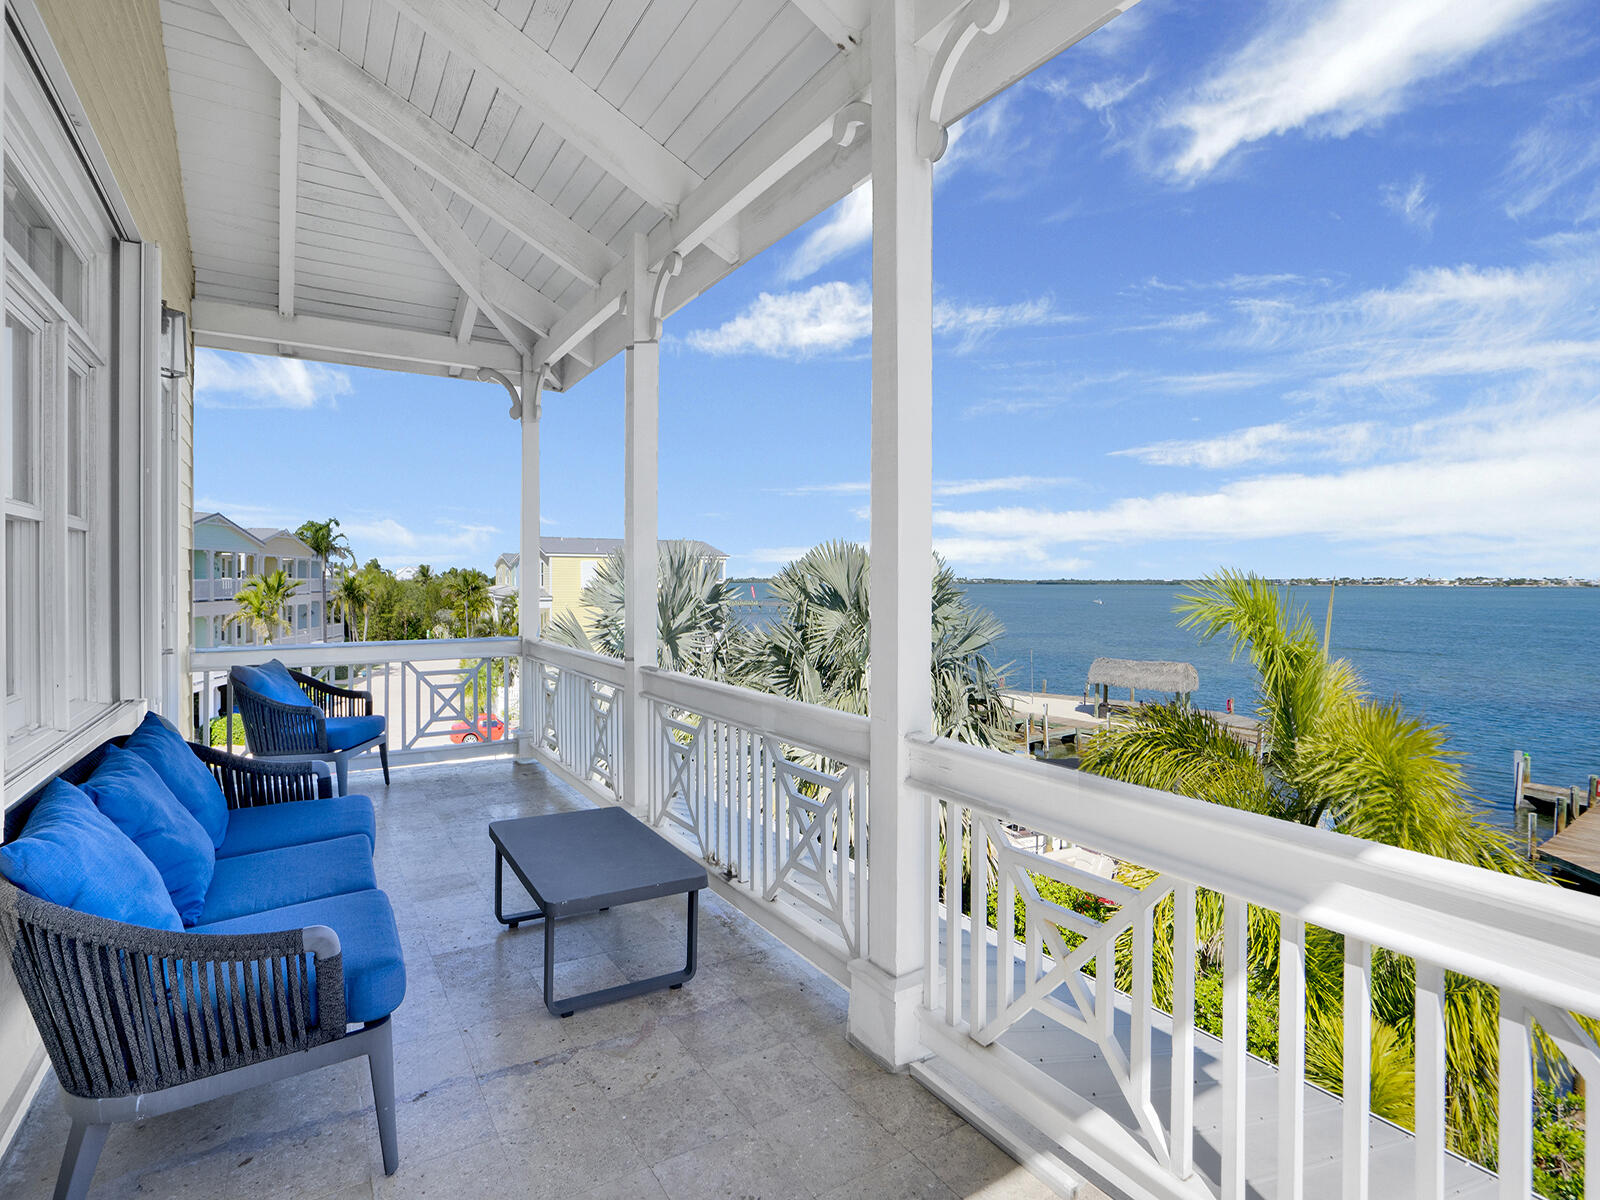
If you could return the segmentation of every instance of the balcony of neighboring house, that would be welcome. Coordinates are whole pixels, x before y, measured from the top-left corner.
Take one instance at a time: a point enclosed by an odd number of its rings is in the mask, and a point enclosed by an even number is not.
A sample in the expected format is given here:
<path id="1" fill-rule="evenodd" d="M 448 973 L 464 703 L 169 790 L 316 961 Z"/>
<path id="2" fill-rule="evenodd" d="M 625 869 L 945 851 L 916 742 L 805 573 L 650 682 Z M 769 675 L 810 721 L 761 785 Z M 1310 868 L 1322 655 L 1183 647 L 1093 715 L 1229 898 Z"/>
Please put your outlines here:
<path id="1" fill-rule="evenodd" d="M 1600 911 L 1585 897 L 1334 833 L 953 742 L 932 734 L 932 173 L 949 124 L 1122 12 L 1111 0 L 903 0 L 631 7 L 659 33 L 630 43 L 596 5 L 538 6 L 525 31 L 479 0 L 251 4 L 240 0 L 136 0 L 113 28 L 89 7 L 7 2 L 7 301 L 13 356 L 48 344 L 69 370 L 15 374 L 7 409 L 56 432 L 18 445 L 6 466 L 4 796 L 10 813 L 156 711 L 192 728 L 234 707 L 229 671 L 271 659 L 369 699 L 384 724 L 393 784 L 361 756 L 350 789 L 376 799 L 371 865 L 394 914 L 406 983 L 400 1007 L 313 1046 L 319 1052 L 382 1027 L 394 1037 L 398 1163 L 381 1158 L 367 1067 L 349 1059 L 217 1097 L 208 1069 L 258 1066 L 246 1029 L 303 1027 L 311 1005 L 217 1004 L 218 968 L 138 989 L 124 979 L 153 953 L 32 952 L 42 979 L 102 989 L 58 1021 L 0 966 L 0 1194 L 49 1195 L 62 1151 L 105 1137 L 95 1181 L 56 1194 L 714 1196 L 1430 1197 L 1531 1194 L 1536 1044 L 1600 1079 L 1590 1017 L 1600 1013 Z M 309 568 L 270 645 L 222 617 L 241 569 L 196 571 L 185 435 L 193 405 L 184 317 L 189 303 L 201 345 L 480 380 L 506 392 L 521 467 L 520 559 L 539 559 L 541 398 L 623 355 L 627 649 L 617 660 L 540 639 L 541 587 L 518 590 L 520 637 L 345 644 Z M 730 272 L 873 176 L 871 719 L 658 668 L 656 637 L 658 475 L 706 468 L 658 453 L 663 322 Z M 558 921 L 567 953 L 547 960 L 539 933 L 496 922 L 491 820 L 618 807 L 707 871 L 699 972 L 682 986 L 556 1018 L 539 1003 L 539 975 L 580 990 L 638 980 L 683 952 L 676 896 Z M 1473 1078 L 1501 1115 L 1487 1167 L 1453 1153 L 1449 1090 L 1463 985 L 1494 1009 L 1494 1046 Z M 1413 1117 L 1406 1128 L 1373 1113 L 1374 986 L 1397 988 L 1411 1011 Z M 80 1061 L 104 1047 L 79 1087 L 124 1101 L 136 1075 L 193 1104 L 170 1114 L 71 1132 L 49 1064 Z M 1339 1094 L 1308 1082 L 1307 953 L 1337 940 Z M 96 218 L 46 280 L 11 240 L 55 246 L 43 218 L 11 222 L 13 157 L 48 207 Z M 296 924 L 293 960 L 334 969 L 326 927 Z M 1037 850 L 1040 835 L 1121 863 L 1114 879 Z M 1275 989 L 1249 972 L 1262 930 L 1276 933 Z M 274 529 L 259 529 L 258 571 L 294 556 Z M 336 469 L 360 447 L 331 447 L 284 470 Z M 531 175 L 495 165 L 501 142 L 540 158 Z M 192 965 L 198 933 L 161 928 Z M 276 966 L 236 985 L 277 988 Z M 692 47 L 668 39 L 688 10 Z M 84 318 L 76 288 L 99 287 Z"/>

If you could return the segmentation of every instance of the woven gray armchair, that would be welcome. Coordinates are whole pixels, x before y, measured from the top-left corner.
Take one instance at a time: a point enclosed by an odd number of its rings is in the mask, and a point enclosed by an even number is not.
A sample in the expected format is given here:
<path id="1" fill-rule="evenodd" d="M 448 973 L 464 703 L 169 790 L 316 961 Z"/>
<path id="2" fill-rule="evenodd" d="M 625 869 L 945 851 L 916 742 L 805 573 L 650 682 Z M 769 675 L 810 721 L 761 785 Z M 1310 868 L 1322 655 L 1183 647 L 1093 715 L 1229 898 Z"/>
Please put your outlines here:
<path id="1" fill-rule="evenodd" d="M 235 667 L 230 670 L 228 687 L 232 706 L 240 713 L 249 747 L 254 755 L 286 761 L 322 760 L 333 763 L 340 795 L 347 793 L 349 759 L 369 749 L 377 749 L 386 785 L 390 782 L 386 719 L 374 713 L 371 692 L 337 687 L 272 660 L 260 667 Z"/>
<path id="2" fill-rule="evenodd" d="M 55 1191 L 57 1200 L 84 1198 L 111 1124 L 166 1113 L 362 1055 L 369 1063 L 385 1172 L 397 1170 L 392 1033 L 388 1017 L 348 1030 L 342 947 L 333 929 L 318 925 L 278 932 L 230 934 L 178 932 L 136 926 L 74 911 L 31 896 L 0 877 L 0 948 L 14 973 L 54 1068 L 71 1126 Z M 316 798 L 326 782 L 309 763 L 263 763 L 196 746 L 194 750 L 222 784 L 230 809 Z"/>

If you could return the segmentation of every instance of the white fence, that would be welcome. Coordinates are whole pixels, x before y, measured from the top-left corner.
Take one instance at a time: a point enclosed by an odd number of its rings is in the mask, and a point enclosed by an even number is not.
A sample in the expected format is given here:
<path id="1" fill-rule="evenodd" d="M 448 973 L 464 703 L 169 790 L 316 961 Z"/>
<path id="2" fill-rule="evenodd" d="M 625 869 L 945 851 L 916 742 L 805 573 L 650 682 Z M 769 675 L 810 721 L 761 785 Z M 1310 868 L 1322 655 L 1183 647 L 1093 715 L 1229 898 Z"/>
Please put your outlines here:
<path id="1" fill-rule="evenodd" d="M 618 799 L 620 788 L 618 757 L 623 716 L 621 701 L 625 667 L 616 659 L 540 641 L 527 643 L 534 662 L 537 699 L 537 744 L 540 751 L 561 766 L 573 779 L 609 799 Z"/>
<path id="2" fill-rule="evenodd" d="M 1527 1200 L 1532 1180 L 1533 1044 L 1542 1030 L 1579 1076 L 1600 1083 L 1596 1044 L 1572 1014 L 1600 1014 L 1600 906 L 1588 897 L 1418 854 L 929 738 L 912 746 L 911 782 L 930 796 L 930 942 L 924 1030 L 929 1044 L 1029 1112 L 1132 1195 L 1378 1198 L 1485 1194 Z M 1498 1179 L 1447 1152 L 1446 1048 L 1453 1035 L 1446 973 L 1454 990 L 1474 979 L 1498 994 L 1499 1074 L 1478 1062 L 1498 1103 Z M 1376 948 L 1398 955 L 1414 972 L 1415 1138 L 1371 1117 L 1369 1103 Z M 1342 939 L 1342 1105 L 1306 1085 L 1308 927 Z M 1277 1067 L 1248 1056 L 1250 911 L 1278 927 Z M 1007 826 L 1021 825 L 1148 869 L 1138 888 L 1100 878 L 1016 845 Z M 1222 963 L 1221 1041 L 1196 1033 L 1196 950 Z M 1087 916 L 1040 893 L 1045 879 L 1076 887 L 1105 902 L 1105 912 Z M 1210 945 L 1196 947 L 1196 894 L 1223 915 Z M 1600 1196 L 1600 1134 L 1587 1140 L 1587 1196 Z M 991 889 L 997 914 L 1025 913 L 1021 942 L 1008 921 L 986 916 Z M 957 903 L 965 871 L 974 923 Z M 1157 1003 L 1159 969 L 1170 981 L 1170 1004 Z M 1108 1074 L 1114 1094 L 1091 1090 Z"/>
<path id="3" fill-rule="evenodd" d="M 444 640 L 260 645 L 196 650 L 191 661 L 199 719 L 204 723 L 228 709 L 226 687 L 229 667 L 256 665 L 273 658 L 334 685 L 371 692 L 374 713 L 387 717 L 391 759 L 418 761 L 512 751 L 519 717 L 517 698 L 520 640 L 514 637 Z M 233 746 L 232 722 L 225 722 L 224 745 Z"/>

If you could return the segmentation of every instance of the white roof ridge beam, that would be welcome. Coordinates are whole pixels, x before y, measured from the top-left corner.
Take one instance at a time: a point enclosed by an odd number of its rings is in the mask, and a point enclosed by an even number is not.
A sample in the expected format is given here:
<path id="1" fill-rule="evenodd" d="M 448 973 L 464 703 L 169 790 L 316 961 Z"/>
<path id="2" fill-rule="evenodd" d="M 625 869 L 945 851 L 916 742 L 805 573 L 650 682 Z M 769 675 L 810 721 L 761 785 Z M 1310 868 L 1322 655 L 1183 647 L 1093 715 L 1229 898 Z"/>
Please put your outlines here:
<path id="1" fill-rule="evenodd" d="M 399 11 L 426 34 L 469 60 L 476 70 L 648 204 L 669 212 L 703 181 L 699 175 L 483 0 L 390 0 Z"/>
<path id="2" fill-rule="evenodd" d="M 675 252 L 687 255 L 704 245 L 726 261 L 720 247 L 737 234 L 736 222 L 741 211 L 831 139 L 835 114 L 864 95 L 870 80 L 870 58 L 864 52 L 833 58 L 782 107 L 725 159 L 681 204 L 676 215 L 657 224 L 648 237 L 649 266 L 653 267 Z M 629 276 L 626 262 L 614 269 L 589 296 L 573 308 L 534 348 L 535 362 L 552 363 L 571 351 L 616 311 L 617 300 L 626 292 Z M 748 249 L 740 238 L 736 241 L 741 255 Z"/>
<path id="3" fill-rule="evenodd" d="M 853 51 L 860 42 L 870 19 L 866 0 L 789 0 L 829 41 L 842 51 Z"/>
<path id="4" fill-rule="evenodd" d="M 197 343 L 204 346 L 217 342 L 259 344 L 263 348 L 288 345 L 312 357 L 342 355 L 392 360 L 400 370 L 408 363 L 465 370 L 485 366 L 508 371 L 519 369 L 520 359 L 516 348 L 495 343 L 464 343 L 451 336 L 334 318 L 306 315 L 283 317 L 273 308 L 198 298 L 193 303 L 192 322 Z"/>

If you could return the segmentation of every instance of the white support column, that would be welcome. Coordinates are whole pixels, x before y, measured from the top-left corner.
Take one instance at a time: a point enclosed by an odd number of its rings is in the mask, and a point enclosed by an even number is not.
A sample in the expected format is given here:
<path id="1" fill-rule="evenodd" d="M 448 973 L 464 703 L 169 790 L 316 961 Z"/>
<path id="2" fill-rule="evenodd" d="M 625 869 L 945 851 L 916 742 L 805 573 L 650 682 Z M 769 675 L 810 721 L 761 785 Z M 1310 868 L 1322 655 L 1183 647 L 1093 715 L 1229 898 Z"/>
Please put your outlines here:
<path id="1" fill-rule="evenodd" d="M 657 665 L 657 654 L 659 370 L 659 334 L 653 304 L 653 281 L 650 275 L 646 237 L 635 233 L 630 258 L 631 279 L 629 293 L 630 344 L 626 352 L 625 451 L 625 655 L 627 678 L 622 761 L 623 803 L 641 812 L 648 802 L 646 791 L 649 727 L 640 669 Z"/>
<path id="2" fill-rule="evenodd" d="M 922 1056 L 916 1026 L 927 946 L 929 813 L 925 796 L 908 787 L 907 736 L 932 730 L 931 664 L 932 314 L 932 163 L 918 150 L 919 102 L 928 65 L 915 45 L 913 0 L 886 0 L 874 7 L 871 41 L 872 79 L 873 277 L 871 499 L 871 632 L 868 926 L 866 957 L 853 962 L 848 1028 L 854 1041 L 895 1068 Z"/>
<path id="3" fill-rule="evenodd" d="M 519 739 L 517 755 L 519 762 L 533 761 L 542 733 L 542 690 L 538 685 L 539 665 L 529 656 L 527 643 L 540 638 L 540 424 L 542 401 L 540 378 L 543 368 L 524 356 L 521 377 L 521 515 L 519 549 L 518 626 L 524 649 L 519 663 Z"/>

